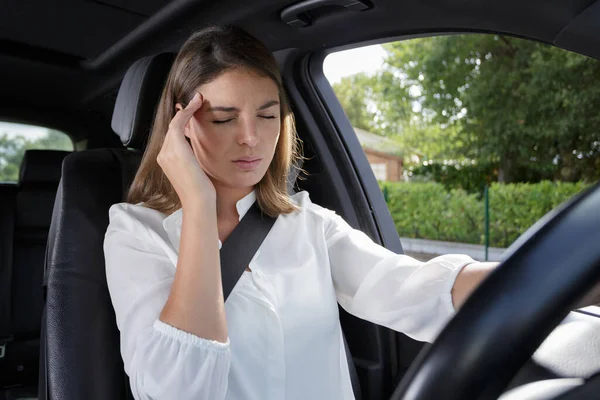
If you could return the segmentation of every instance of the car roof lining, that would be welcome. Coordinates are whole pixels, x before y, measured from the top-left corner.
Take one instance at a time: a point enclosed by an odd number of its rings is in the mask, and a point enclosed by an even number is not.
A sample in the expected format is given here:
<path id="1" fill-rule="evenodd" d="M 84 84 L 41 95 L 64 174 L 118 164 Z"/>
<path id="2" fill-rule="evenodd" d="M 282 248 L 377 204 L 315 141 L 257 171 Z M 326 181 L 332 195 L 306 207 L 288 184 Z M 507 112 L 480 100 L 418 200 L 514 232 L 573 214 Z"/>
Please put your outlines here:
<path id="1" fill-rule="evenodd" d="M 294 48 L 311 51 L 385 40 L 394 37 L 409 37 L 448 32 L 493 32 L 532 39 L 600 58 L 600 34 L 592 23 L 600 18 L 600 1 L 588 0 L 542 0 L 497 2 L 493 0 L 428 0 L 418 1 L 376 0 L 374 9 L 362 12 L 325 13 L 307 28 L 293 28 L 282 22 L 278 15 L 285 7 L 298 2 L 286 0 L 257 0 L 253 2 L 234 0 L 211 1 L 183 0 L 99 0 L 83 2 L 72 0 L 52 2 L 26 0 L 9 4 L 0 15 L 0 85 L 3 89 L 0 95 L 0 109 L 10 106 L 31 109 L 59 109 L 63 112 L 77 112 L 90 109 L 110 114 L 119 83 L 130 64 L 141 57 L 165 51 L 176 51 L 192 31 L 206 25 L 231 23 L 241 26 L 265 42 L 272 51 Z"/>
<path id="2" fill-rule="evenodd" d="M 393 36 L 432 31 L 491 31 L 533 38 L 550 43 L 568 26 L 573 27 L 582 21 L 582 14 L 597 14 L 594 0 L 578 0 L 567 2 L 558 0 L 525 2 L 513 0 L 500 3 L 491 0 L 481 1 L 429 0 L 409 3 L 390 0 L 378 0 L 373 9 L 363 12 L 349 12 L 331 13 L 308 28 L 292 28 L 279 20 L 278 13 L 287 6 L 297 1 L 260 0 L 241 3 L 237 0 L 210 1 L 182 0 L 170 2 L 166 0 L 98 0 L 85 2 L 66 0 L 50 3 L 37 0 L 12 2 L 0 16 L 0 35 L 3 52 L 64 65 L 78 65 L 84 69 L 100 69 L 109 68 L 123 58 L 141 58 L 149 48 L 155 52 L 176 50 L 186 37 L 197 28 L 215 23 L 238 23 L 266 42 L 273 51 L 291 47 L 296 47 L 310 50 L 322 47 L 330 47 L 382 37 L 383 29 Z M 347 30 L 353 24 L 359 24 L 361 29 Z M 30 24 L 35 24 L 37 29 L 30 29 Z"/>

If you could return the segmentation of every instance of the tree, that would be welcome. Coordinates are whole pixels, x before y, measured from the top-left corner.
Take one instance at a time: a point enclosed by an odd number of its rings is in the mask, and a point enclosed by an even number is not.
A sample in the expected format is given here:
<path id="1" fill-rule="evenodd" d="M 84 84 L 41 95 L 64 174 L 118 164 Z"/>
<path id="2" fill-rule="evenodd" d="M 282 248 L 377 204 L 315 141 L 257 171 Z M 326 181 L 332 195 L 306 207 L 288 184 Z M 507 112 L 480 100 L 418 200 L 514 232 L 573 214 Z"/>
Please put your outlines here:
<path id="1" fill-rule="evenodd" d="M 357 74 L 342 78 L 340 82 L 334 84 L 333 89 L 352 126 L 372 132 L 379 133 L 376 125 L 376 115 L 374 110 L 370 110 L 374 105 L 373 99 L 376 80 L 363 73 Z"/>
<path id="2" fill-rule="evenodd" d="M 31 149 L 45 149 L 73 151 L 73 144 L 71 140 L 68 136 L 61 132 L 50 129 L 48 129 L 46 135 L 34 140 L 30 140 L 23 136 L 5 133 L 0 134 L 0 182 L 5 181 L 18 181 L 20 167 L 25 151 Z"/>
<path id="3" fill-rule="evenodd" d="M 21 136 L 12 137 L 5 133 L 0 136 L 0 182 L 5 181 L 17 181 L 18 177 L 21 160 L 22 160 L 26 143 L 26 139 Z"/>
<path id="4" fill-rule="evenodd" d="M 408 95 L 413 105 L 413 115 L 407 120 L 404 109 L 399 113 L 389 108 L 383 115 L 390 125 L 403 124 L 412 129 L 404 129 L 409 135 L 402 140 L 409 142 L 424 132 L 424 137 L 446 143 L 446 147 L 425 150 L 435 156 L 462 157 L 484 163 L 497 164 L 499 181 L 536 181 L 546 178 L 574 181 L 580 179 L 595 180 L 600 178 L 600 134 L 598 130 L 600 116 L 596 111 L 600 103 L 600 62 L 540 43 L 496 35 L 454 35 L 414 40 L 383 45 L 388 53 L 385 63 L 385 73 L 395 78 L 394 86 L 400 89 L 390 90 L 381 97 L 385 103 Z M 423 129 L 419 127 L 437 126 L 438 129 Z"/>
<path id="5" fill-rule="evenodd" d="M 46 135 L 34 141 L 29 145 L 33 146 L 30 148 L 41 149 L 48 149 L 68 151 L 73 151 L 73 143 L 69 136 L 62 132 L 51 129 L 48 129 Z"/>

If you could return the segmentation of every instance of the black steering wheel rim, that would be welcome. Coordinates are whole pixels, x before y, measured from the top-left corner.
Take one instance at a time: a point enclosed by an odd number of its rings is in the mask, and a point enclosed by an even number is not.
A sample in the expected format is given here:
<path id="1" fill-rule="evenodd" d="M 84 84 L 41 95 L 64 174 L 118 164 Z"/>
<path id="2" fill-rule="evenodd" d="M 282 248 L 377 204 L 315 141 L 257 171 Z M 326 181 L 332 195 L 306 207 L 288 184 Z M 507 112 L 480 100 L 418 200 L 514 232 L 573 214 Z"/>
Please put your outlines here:
<path id="1" fill-rule="evenodd" d="M 505 261 L 475 291 L 430 347 L 421 353 L 392 395 L 391 400 L 434 400 L 497 399 L 518 371 L 532 355 L 540 344 L 600 278 L 600 185 L 596 185 L 554 210 L 535 224 L 508 249 Z"/>

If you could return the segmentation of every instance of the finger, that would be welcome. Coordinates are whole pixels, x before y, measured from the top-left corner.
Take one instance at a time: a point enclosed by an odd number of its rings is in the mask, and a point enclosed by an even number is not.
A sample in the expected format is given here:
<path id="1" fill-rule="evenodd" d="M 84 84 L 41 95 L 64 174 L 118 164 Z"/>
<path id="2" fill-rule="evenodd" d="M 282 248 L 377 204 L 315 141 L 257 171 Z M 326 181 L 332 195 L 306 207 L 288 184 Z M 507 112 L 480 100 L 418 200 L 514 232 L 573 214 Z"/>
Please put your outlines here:
<path id="1" fill-rule="evenodd" d="M 189 103 L 184 109 L 178 111 L 172 120 L 172 125 L 182 129 L 189 121 L 194 114 L 196 112 L 202 107 L 203 103 L 203 96 L 197 92 Z"/>

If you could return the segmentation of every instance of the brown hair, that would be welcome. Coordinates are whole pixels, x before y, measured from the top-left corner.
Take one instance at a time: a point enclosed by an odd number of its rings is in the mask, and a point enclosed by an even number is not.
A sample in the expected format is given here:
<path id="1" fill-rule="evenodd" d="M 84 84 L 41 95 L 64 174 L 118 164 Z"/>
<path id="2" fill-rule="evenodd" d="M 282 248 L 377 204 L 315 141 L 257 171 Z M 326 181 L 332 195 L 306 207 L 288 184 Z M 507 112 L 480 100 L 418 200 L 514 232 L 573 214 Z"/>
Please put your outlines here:
<path id="1" fill-rule="evenodd" d="M 232 27 L 210 27 L 194 33 L 183 45 L 174 61 L 157 108 L 148 144 L 128 194 L 127 201 L 134 204 L 142 202 L 148 207 L 169 214 L 181 207 L 180 199 L 157 162 L 157 157 L 163 144 L 169 124 L 176 112 L 175 104 L 179 103 L 187 105 L 199 87 L 213 80 L 226 71 L 239 68 L 245 68 L 273 80 L 277 85 L 279 92 L 281 122 L 280 135 L 273 159 L 265 175 L 256 186 L 257 202 L 263 213 L 274 217 L 294 211 L 296 208 L 290 200 L 287 190 L 287 180 L 291 168 L 295 168 L 299 159 L 299 141 L 296 134 L 294 119 L 284 89 L 281 76 L 274 57 L 264 44 L 240 28 Z"/>

